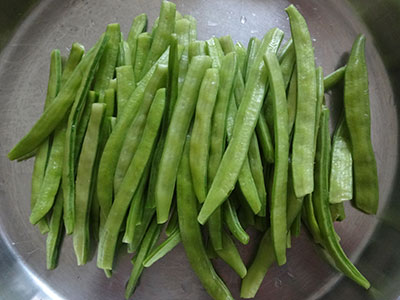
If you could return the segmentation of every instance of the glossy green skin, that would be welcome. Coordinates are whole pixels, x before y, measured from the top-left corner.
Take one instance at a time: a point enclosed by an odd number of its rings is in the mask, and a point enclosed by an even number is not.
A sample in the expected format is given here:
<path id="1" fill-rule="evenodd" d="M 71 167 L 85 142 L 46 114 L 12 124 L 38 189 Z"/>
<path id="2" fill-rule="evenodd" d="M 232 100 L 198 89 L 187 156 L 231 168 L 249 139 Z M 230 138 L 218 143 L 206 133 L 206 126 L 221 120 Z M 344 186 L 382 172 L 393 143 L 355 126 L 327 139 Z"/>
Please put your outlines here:
<path id="1" fill-rule="evenodd" d="M 286 10 L 289 18 L 296 56 L 297 84 L 297 100 L 296 115 L 293 139 L 292 154 L 292 163 L 295 192 L 297 197 L 302 197 L 312 192 L 314 188 L 314 159 L 315 153 L 314 148 L 316 112 L 317 94 L 314 56 L 314 52 L 309 32 L 304 18 L 295 7 L 294 5 L 290 5 Z"/>
<path id="2" fill-rule="evenodd" d="M 76 167 L 75 163 L 76 159 L 76 133 L 89 88 L 93 80 L 95 71 L 101 57 L 106 44 L 108 40 L 105 34 L 93 48 L 93 58 L 88 63 L 81 83 L 77 91 L 74 103 L 69 114 L 65 139 L 64 158 L 62 170 L 62 184 L 64 200 L 64 212 L 63 216 L 67 234 L 71 234 L 73 232 L 75 217 L 75 210 L 74 206 L 75 200 L 75 183 Z M 66 86 L 69 85 L 67 81 Z M 84 58 L 82 62 L 86 59 Z"/>
<path id="3" fill-rule="evenodd" d="M 179 226 L 183 245 L 188 259 L 194 271 L 209 294 L 213 299 L 220 300 L 233 300 L 229 290 L 215 271 L 213 266 L 210 261 L 203 243 L 200 226 L 196 220 L 198 202 L 195 196 L 190 172 L 189 157 L 189 147 L 187 145 L 183 154 L 178 173 L 177 180 L 177 203 Z M 189 143 L 188 138 L 186 143 Z"/>
<path id="4" fill-rule="evenodd" d="M 325 103 L 324 94 L 324 80 L 322 67 L 318 67 L 316 70 L 316 79 L 317 93 L 316 114 L 315 118 L 316 124 L 315 123 L 314 147 L 314 151 L 315 151 L 317 140 L 318 133 L 319 129 L 320 120 L 322 107 Z"/>
<path id="5" fill-rule="evenodd" d="M 190 144 L 190 162 L 192 178 L 194 185 L 195 194 L 200 203 L 204 202 L 208 190 L 207 179 L 207 175 L 209 156 L 210 140 L 212 124 L 212 117 L 217 97 L 219 86 L 219 70 L 215 68 L 211 68 L 206 71 L 200 87 L 196 108 L 195 117 L 192 132 L 192 138 Z"/>
<path id="6" fill-rule="evenodd" d="M 140 278 L 142 272 L 144 268 L 143 262 L 146 257 L 151 250 L 154 244 L 154 241 L 158 239 L 161 229 L 161 227 L 157 224 L 155 219 L 154 219 L 146 233 L 143 241 L 140 246 L 138 253 L 135 255 L 133 263 L 133 268 L 129 279 L 126 285 L 125 292 L 125 298 L 128 299 L 131 297 L 135 290 Z"/>
<path id="7" fill-rule="evenodd" d="M 168 47 L 170 43 L 170 38 L 171 34 L 175 31 L 175 22 L 176 6 L 173 2 L 163 1 L 161 5 L 160 14 L 158 25 L 153 37 L 153 41 L 150 49 L 144 66 L 141 75 L 142 78 L 159 58 L 162 54 Z"/>
<path id="8" fill-rule="evenodd" d="M 145 62 L 146 64 L 146 59 L 151 47 L 152 41 L 152 37 L 149 33 L 145 32 L 144 32 L 140 34 L 139 34 L 137 38 L 136 54 L 134 64 L 134 76 L 137 81 L 141 80 L 141 75 Z"/>
<path id="9" fill-rule="evenodd" d="M 328 194 L 329 180 L 330 147 L 331 145 L 329 129 L 329 110 L 323 106 L 322 111 L 316 156 L 315 177 L 315 190 L 313 194 L 313 204 L 316 217 L 319 225 L 324 246 L 333 259 L 337 268 L 347 276 L 366 289 L 370 288 L 370 283 L 365 278 L 350 261 L 345 254 L 339 243 L 334 229 L 329 206 Z"/>
<path id="10" fill-rule="evenodd" d="M 63 205 L 63 201 L 62 190 L 58 191 L 55 202 L 52 209 L 51 217 L 49 223 L 49 231 L 46 240 L 46 265 L 48 270 L 52 270 L 52 269 L 56 268 L 58 262 L 58 258 L 60 250 L 60 245 L 63 233 L 62 218 Z"/>
<path id="11" fill-rule="evenodd" d="M 377 167 L 371 140 L 371 125 L 369 92 L 368 91 L 368 76 L 365 58 L 365 36 L 361 35 L 356 40 L 353 45 L 345 73 L 344 92 L 344 103 L 346 122 L 349 132 L 352 150 L 353 163 L 354 193 L 354 198 L 356 207 L 369 214 L 376 214 L 378 209 L 379 195 Z"/>
<path id="12" fill-rule="evenodd" d="M 86 264 L 88 258 L 90 237 L 89 234 L 89 212 L 91 208 L 93 186 L 94 173 L 96 158 L 98 152 L 98 148 L 103 120 L 105 114 L 106 104 L 102 103 L 94 103 L 92 106 L 90 118 L 84 140 L 77 170 L 76 183 L 75 210 L 75 222 L 73 238 L 73 244 L 78 266 L 80 265 Z"/>
<path id="13" fill-rule="evenodd" d="M 133 69 L 131 65 L 124 66 L 120 66 L 115 69 L 116 73 L 117 83 L 117 116 L 122 114 L 124 107 L 126 103 L 129 99 L 133 92 L 136 86 L 135 83 L 135 79 Z"/>
<path id="14" fill-rule="evenodd" d="M 31 205 L 32 210 L 35 208 L 36 204 L 40 198 L 40 193 L 44 179 L 45 173 L 47 168 L 48 156 L 51 150 L 48 138 L 43 143 L 38 149 L 36 153 L 32 176 Z M 51 54 L 49 77 L 47 92 L 44 108 L 44 111 L 49 106 L 56 96 L 60 88 L 61 82 L 61 76 L 62 70 L 60 50 L 53 50 Z M 38 225 L 41 232 L 43 234 L 49 231 L 49 228 L 47 223 L 47 219 L 39 218 L 35 223 L 39 222 Z M 44 213 L 42 217 L 45 215 Z"/>
<path id="15" fill-rule="evenodd" d="M 105 41 L 104 37 L 98 45 L 97 49 L 102 51 L 92 51 L 84 57 L 69 78 L 54 100 L 44 112 L 43 114 L 30 130 L 9 153 L 8 156 L 10 160 L 14 160 L 24 156 L 35 150 L 54 130 L 63 119 L 63 117 L 67 114 L 75 99 L 76 94 L 84 76 L 85 71 L 89 65 L 97 64 L 104 48 Z"/>
<path id="16" fill-rule="evenodd" d="M 336 86 L 337 84 L 343 80 L 346 68 L 346 65 L 339 68 L 333 72 L 324 77 L 324 84 L 325 92 L 329 91 L 330 90 Z"/>
<path id="17" fill-rule="evenodd" d="M 166 236 L 168 237 L 172 234 L 179 228 L 178 221 L 177 211 L 175 208 L 168 222 L 168 224 L 165 231 Z"/>
<path id="18" fill-rule="evenodd" d="M 283 265 L 286 261 L 286 236 L 287 230 L 286 226 L 287 194 L 287 181 L 288 171 L 289 149 L 288 114 L 287 103 L 285 89 L 285 85 L 279 63 L 276 53 L 267 53 L 264 57 L 265 65 L 267 70 L 270 84 L 270 91 L 272 99 L 272 106 L 274 121 L 275 159 L 272 190 L 270 208 L 272 242 L 273 242 L 278 265 Z"/>
<path id="19" fill-rule="evenodd" d="M 147 15 L 143 13 L 134 18 L 132 22 L 130 30 L 128 35 L 127 42 L 130 48 L 131 52 L 131 61 L 133 68 L 136 62 L 136 54 L 138 41 L 137 41 L 139 34 L 146 30 L 148 19 L 147 20 Z M 139 81 L 137 76 L 135 80 Z"/>
<path id="20" fill-rule="evenodd" d="M 238 111 L 233 131 L 233 136 L 224 155 L 212 185 L 197 220 L 203 225 L 212 213 L 225 201 L 233 189 L 239 175 L 243 163 L 247 156 L 248 147 L 259 117 L 265 93 L 265 86 L 267 78 L 262 57 L 266 51 L 276 52 L 284 33 L 278 29 L 272 29 L 264 37 L 259 53 L 256 58 L 249 76 L 249 80 L 245 88 L 241 104 Z"/>
<path id="21" fill-rule="evenodd" d="M 118 119 L 114 129 L 107 141 L 99 165 L 99 170 L 97 182 L 97 192 L 100 208 L 100 231 L 102 230 L 112 203 L 113 195 L 113 182 L 115 171 L 126 134 L 139 109 L 144 93 L 146 87 L 154 74 L 157 65 L 154 65 L 142 80 L 137 85 L 135 90 L 126 104 L 123 114 Z M 167 63 L 168 55 L 168 51 L 166 51 L 158 61 L 159 64 L 163 64 Z"/>
<path id="22" fill-rule="evenodd" d="M 187 133 L 194 113 L 201 82 L 207 69 L 211 66 L 211 58 L 207 56 L 195 56 L 190 64 L 189 68 L 182 91 L 177 100 L 167 133 L 165 143 L 160 162 L 158 175 L 155 188 L 155 198 L 157 213 L 157 219 L 158 223 L 165 223 L 168 219 L 171 204 L 175 186 L 176 176 L 183 150 L 184 144 L 184 138 Z"/>
<path id="23" fill-rule="evenodd" d="M 143 266 L 147 268 L 149 267 L 166 255 L 178 245 L 181 241 L 180 233 L 179 229 L 176 229 L 167 239 L 148 254 L 143 262 Z"/>
<path id="24" fill-rule="evenodd" d="M 166 65 L 158 65 L 152 78 L 149 82 L 144 92 L 143 98 L 141 102 L 140 107 L 126 135 L 120 154 L 114 176 L 114 189 L 116 195 L 124 178 L 131 161 L 134 156 L 140 142 L 146 122 L 147 117 L 153 100 L 158 89 L 162 88 L 166 86 L 167 75 L 168 69 Z"/>
<path id="25" fill-rule="evenodd" d="M 219 41 L 223 51 L 225 54 L 225 55 L 232 52 L 235 52 L 235 47 L 232 39 L 230 35 L 226 35 L 219 38 Z"/>
<path id="26" fill-rule="evenodd" d="M 99 92 L 108 88 L 110 79 L 113 79 L 115 70 L 117 63 L 119 48 L 119 44 L 121 40 L 121 36 L 120 25 L 116 23 L 108 25 L 105 34 L 108 39 L 102 56 L 100 61 L 99 66 L 94 79 L 94 91 Z"/>
<path id="27" fill-rule="evenodd" d="M 165 105 L 165 89 L 159 89 L 151 106 L 144 130 L 142 138 L 137 150 L 130 164 L 120 188 L 117 193 L 109 213 L 100 238 L 98 249 L 97 266 L 101 268 L 110 270 L 112 267 L 119 231 L 132 199 L 137 189 L 143 174 L 152 154 L 163 114 Z"/>
<path id="28" fill-rule="evenodd" d="M 344 117 L 342 117 L 332 139 L 332 148 L 330 168 L 329 200 L 329 204 L 336 204 L 353 198 L 353 161 L 351 151 L 351 147 L 349 133 Z"/>

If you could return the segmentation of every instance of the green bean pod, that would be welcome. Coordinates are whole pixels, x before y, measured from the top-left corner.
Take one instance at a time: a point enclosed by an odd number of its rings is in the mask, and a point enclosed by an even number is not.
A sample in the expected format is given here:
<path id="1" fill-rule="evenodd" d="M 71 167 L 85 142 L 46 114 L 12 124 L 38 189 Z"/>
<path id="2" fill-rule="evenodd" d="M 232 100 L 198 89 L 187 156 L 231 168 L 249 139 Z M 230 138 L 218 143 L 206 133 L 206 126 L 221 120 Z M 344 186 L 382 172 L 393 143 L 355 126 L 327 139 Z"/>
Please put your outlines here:
<path id="1" fill-rule="evenodd" d="M 125 105 L 129 98 L 132 94 L 135 88 L 135 79 L 132 66 L 130 65 L 125 65 L 116 68 L 117 88 L 117 116 L 121 115 L 123 111 Z"/>
<path id="2" fill-rule="evenodd" d="M 207 69 L 211 66 L 211 58 L 206 56 L 198 56 L 193 58 L 188 71 L 182 91 L 177 100 L 167 133 L 165 143 L 160 162 L 158 175 L 155 188 L 155 198 L 157 214 L 157 219 L 158 223 L 164 223 L 167 221 L 174 191 L 177 171 L 182 154 L 184 143 L 184 138 L 187 134 L 194 111 L 201 82 Z"/>
<path id="3" fill-rule="evenodd" d="M 212 38 L 206 41 L 206 50 L 207 54 L 213 59 L 212 66 L 214 68 L 220 68 L 221 66 L 221 61 L 224 55 L 224 53 L 220 44 L 219 40 L 215 37 Z"/>
<path id="4" fill-rule="evenodd" d="M 143 262 L 146 257 L 151 250 L 153 246 L 154 240 L 157 240 L 161 230 L 160 226 L 157 223 L 155 219 L 154 219 L 149 228 L 142 243 L 141 244 L 138 253 L 135 257 L 133 261 L 133 268 L 125 289 L 125 298 L 128 299 L 131 297 L 135 290 L 140 277 L 144 269 Z"/>
<path id="5" fill-rule="evenodd" d="M 343 80 L 346 68 L 346 65 L 337 69 L 333 72 L 324 77 L 324 86 L 325 92 L 329 91 L 330 90 L 336 86 L 341 80 Z"/>
<path id="6" fill-rule="evenodd" d="M 185 150 L 183 153 L 178 173 L 177 184 L 177 206 L 180 232 L 183 245 L 189 261 L 194 271 L 207 291 L 213 299 L 220 300 L 228 300 L 233 299 L 229 290 L 215 271 L 209 259 L 203 243 L 200 226 L 196 220 L 198 202 L 195 196 L 190 172 L 189 157 L 189 140 L 187 138 Z"/>
<path id="7" fill-rule="evenodd" d="M 238 218 L 236 210 L 232 204 L 230 199 L 228 199 L 224 204 L 224 209 L 223 213 L 225 222 L 230 231 L 235 238 L 240 242 L 245 245 L 249 242 L 250 238 L 249 236 L 243 228 Z"/>
<path id="8" fill-rule="evenodd" d="M 188 51 L 189 59 L 189 64 L 195 56 L 207 55 L 206 48 L 206 42 L 204 41 L 191 41 L 189 45 L 189 53 Z"/>
<path id="9" fill-rule="evenodd" d="M 121 40 L 119 46 L 119 51 L 118 55 L 117 62 L 116 66 L 118 67 L 127 65 L 132 66 L 131 53 L 130 47 L 128 43 L 125 41 L 124 41 L 122 36 L 121 35 Z"/>
<path id="10" fill-rule="evenodd" d="M 197 40 L 197 21 L 193 16 L 189 15 L 186 15 L 183 17 L 189 21 L 190 21 L 189 41 L 189 42 Z"/>
<path id="11" fill-rule="evenodd" d="M 313 204 L 317 220 L 320 228 L 324 246 L 332 257 L 338 269 L 339 269 L 347 276 L 366 289 L 370 288 L 370 284 L 368 281 L 357 269 L 346 256 L 337 239 L 330 213 L 328 196 L 329 174 L 330 148 L 329 117 L 329 110 L 323 106 L 320 124 L 320 129 L 318 137 L 318 144 L 317 148 L 315 173 L 316 175 L 315 191 L 313 194 Z"/>
<path id="12" fill-rule="evenodd" d="M 137 81 L 141 79 L 141 74 L 148 54 L 151 47 L 152 41 L 152 37 L 149 33 L 145 32 L 142 32 L 144 33 L 139 34 L 137 38 L 136 54 L 134 64 L 134 76 Z"/>
<path id="13" fill-rule="evenodd" d="M 356 207 L 369 214 L 376 214 L 378 207 L 379 198 L 378 177 L 375 157 L 371 141 L 371 129 L 370 106 L 368 87 L 368 76 L 365 58 L 365 36 L 361 35 L 356 40 L 353 45 L 345 73 L 344 94 L 344 103 L 346 122 L 349 131 L 353 160 L 354 198 Z"/>
<path id="14" fill-rule="evenodd" d="M 167 1 L 162 1 L 158 26 L 154 34 L 153 41 L 147 57 L 144 66 L 142 70 L 141 77 L 143 77 L 148 71 L 156 62 L 162 54 L 168 47 L 170 43 L 170 35 L 174 32 L 175 28 L 175 22 L 176 6 L 174 3 Z"/>
<path id="15" fill-rule="evenodd" d="M 286 261 L 286 234 L 287 230 L 286 225 L 287 195 L 287 182 L 288 170 L 289 148 L 288 117 L 288 113 L 285 86 L 279 62 L 275 53 L 267 52 L 264 57 L 264 61 L 267 69 L 270 84 L 274 122 L 275 157 L 275 161 L 271 199 L 270 209 L 271 217 L 271 228 L 272 240 L 277 258 L 278 265 L 283 265 Z"/>
<path id="16" fill-rule="evenodd" d="M 315 154 L 314 147 L 315 130 L 316 122 L 316 107 L 317 99 L 316 78 L 314 56 L 314 52 L 310 36 L 306 22 L 294 5 L 290 5 L 286 10 L 289 18 L 296 57 L 297 83 L 297 99 L 296 116 L 294 130 L 292 152 L 292 163 L 295 192 L 297 197 L 301 197 L 311 193 L 314 188 L 314 158 Z"/>
<path id="17" fill-rule="evenodd" d="M 64 158 L 62 170 L 62 186 L 64 195 L 64 212 L 63 216 L 67 234 L 71 234 L 73 230 L 75 218 L 75 210 L 74 206 L 75 200 L 75 181 L 76 169 L 75 162 L 77 153 L 75 148 L 77 126 L 79 122 L 88 91 L 89 87 L 93 80 L 96 67 L 102 55 L 101 55 L 108 38 L 105 36 L 101 38 L 97 45 L 93 48 L 94 54 L 92 59 L 89 63 L 84 73 L 83 79 L 77 92 L 75 100 L 68 117 L 68 121 L 65 136 Z"/>
<path id="18" fill-rule="evenodd" d="M 137 190 L 139 184 L 147 164 L 150 159 L 158 133 L 165 105 L 165 89 L 159 89 L 155 96 L 154 100 L 151 106 L 141 141 L 118 191 L 109 213 L 99 242 L 97 262 L 97 267 L 105 269 L 112 269 L 113 260 L 117 241 L 120 228 L 122 224 L 123 220 L 132 198 Z"/>
<path id="19" fill-rule="evenodd" d="M 40 191 L 41 191 L 48 163 L 48 156 L 51 150 L 48 138 L 43 143 L 37 150 L 35 157 L 35 159 L 32 176 L 31 191 L 31 209 L 33 210 L 35 207 L 37 202 L 40 197 Z M 50 64 L 49 79 L 46 98 L 45 102 L 44 109 L 45 110 L 55 98 L 59 91 L 61 83 L 61 76 L 62 70 L 60 50 L 53 50 L 51 54 Z M 43 234 L 49 231 L 49 227 L 46 219 L 41 218 L 42 220 L 37 221 L 40 232 Z"/>
<path id="20" fill-rule="evenodd" d="M 63 201 L 63 194 L 61 188 L 57 194 L 55 202 L 52 209 L 51 217 L 49 223 L 49 231 L 46 240 L 46 264 L 48 271 L 56 268 L 58 261 L 59 254 L 60 250 L 60 244 L 62 239 L 63 231 L 62 221 Z"/>
<path id="21" fill-rule="evenodd" d="M 258 38 L 254 37 L 253 37 L 251 38 L 250 38 L 247 50 L 247 55 L 246 72 L 242 75 L 244 75 L 244 81 L 247 81 L 249 77 L 249 74 L 254 62 L 256 56 L 261 44 L 261 42 Z"/>
<path id="22" fill-rule="evenodd" d="M 153 250 L 147 255 L 143 262 L 143 266 L 147 268 L 149 267 L 159 260 L 167 254 L 181 242 L 180 232 L 177 228 L 166 240 Z"/>
<path id="23" fill-rule="evenodd" d="M 139 109 L 125 137 L 116 168 L 114 178 L 114 186 L 115 194 L 117 194 L 131 161 L 134 156 L 140 142 L 146 122 L 147 117 L 153 100 L 158 89 L 162 88 L 166 86 L 167 75 L 168 69 L 166 65 L 157 65 L 154 75 L 145 89 L 142 101 Z"/>
<path id="24" fill-rule="evenodd" d="M 102 103 L 94 103 L 92 106 L 90 118 L 84 140 L 77 170 L 75 195 L 75 223 L 73 237 L 73 244 L 78 266 L 80 265 L 86 264 L 88 258 L 90 238 L 89 235 L 89 219 L 93 194 L 93 184 L 95 164 L 100 140 L 100 134 L 105 112 L 106 104 Z"/>
<path id="25" fill-rule="evenodd" d="M 223 157 L 216 175 L 206 199 L 198 217 L 198 221 L 203 224 L 215 210 L 218 207 L 225 201 L 233 189 L 247 154 L 248 149 L 251 138 L 257 123 L 265 94 L 265 87 L 267 78 L 262 57 L 266 51 L 275 53 L 283 37 L 283 32 L 278 29 L 271 29 L 265 36 L 249 76 L 249 80 L 246 84 L 241 104 L 238 111 L 233 131 L 233 136 Z"/>
<path id="26" fill-rule="evenodd" d="M 195 118 L 192 131 L 192 138 L 190 144 L 190 162 L 192 178 L 194 183 L 194 188 L 196 196 L 200 203 L 203 203 L 206 197 L 208 189 L 207 180 L 207 175 L 209 156 L 210 140 L 213 110 L 216 102 L 219 86 L 219 69 L 211 68 L 206 71 L 200 87 L 198 99 L 196 106 Z"/>
<path id="27" fill-rule="evenodd" d="M 147 20 L 147 15 L 143 13 L 134 18 L 132 22 L 130 30 L 128 35 L 127 42 L 130 48 L 131 52 L 131 57 L 132 66 L 133 68 L 136 63 L 136 54 L 138 41 L 138 37 L 142 32 L 146 30 L 147 26 L 148 18 Z M 136 78 L 139 82 L 138 78 L 140 77 L 136 77 Z"/>
<path id="28" fill-rule="evenodd" d="M 114 75 L 115 68 L 117 63 L 119 49 L 119 45 L 121 37 L 120 25 L 116 23 L 108 25 L 106 31 L 105 36 L 109 38 L 105 46 L 104 52 L 99 63 L 99 66 L 94 78 L 94 91 L 99 92 L 108 88 L 110 79 L 112 79 Z"/>
<path id="29" fill-rule="evenodd" d="M 190 35 L 191 29 L 191 22 L 186 19 L 182 19 L 176 22 L 176 27 L 175 29 L 178 40 L 178 44 L 183 45 L 183 51 L 181 57 L 179 61 L 178 82 L 178 89 L 176 97 L 179 95 L 182 89 L 188 68 L 189 64 L 189 45 L 191 41 Z"/>

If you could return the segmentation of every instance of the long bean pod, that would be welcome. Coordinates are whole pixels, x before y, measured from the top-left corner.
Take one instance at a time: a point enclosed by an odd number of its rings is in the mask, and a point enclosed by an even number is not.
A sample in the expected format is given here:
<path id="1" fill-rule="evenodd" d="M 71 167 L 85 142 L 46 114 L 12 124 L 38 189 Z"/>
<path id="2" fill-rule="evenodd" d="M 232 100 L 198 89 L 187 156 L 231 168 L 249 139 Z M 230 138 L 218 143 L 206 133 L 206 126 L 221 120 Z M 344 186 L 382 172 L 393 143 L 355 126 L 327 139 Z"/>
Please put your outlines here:
<path id="1" fill-rule="evenodd" d="M 306 22 L 294 5 L 290 5 L 286 10 L 289 17 L 293 41 L 294 43 L 296 58 L 297 82 L 297 103 L 292 150 L 292 163 L 295 192 L 297 197 L 301 197 L 311 193 L 314 188 L 314 157 L 315 155 L 314 146 L 316 111 L 316 80 L 314 56 L 314 52 L 310 36 Z"/>
<path id="2" fill-rule="evenodd" d="M 375 157 L 371 141 L 371 127 L 370 108 L 368 86 L 368 76 L 365 58 L 365 36 L 361 35 L 354 42 L 345 73 L 344 96 L 344 103 L 346 122 L 349 132 L 352 150 L 354 182 L 354 198 L 356 207 L 365 212 L 371 214 L 376 214 L 378 207 L 379 198 L 378 177 Z"/>

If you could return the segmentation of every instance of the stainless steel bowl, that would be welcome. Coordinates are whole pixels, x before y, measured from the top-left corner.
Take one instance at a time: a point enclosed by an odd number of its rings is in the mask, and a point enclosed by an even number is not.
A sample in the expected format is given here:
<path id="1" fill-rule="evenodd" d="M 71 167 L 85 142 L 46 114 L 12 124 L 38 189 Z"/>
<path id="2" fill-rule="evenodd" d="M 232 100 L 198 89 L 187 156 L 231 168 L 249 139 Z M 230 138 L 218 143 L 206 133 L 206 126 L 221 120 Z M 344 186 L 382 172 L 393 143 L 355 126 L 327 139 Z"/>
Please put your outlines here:
<path id="1" fill-rule="evenodd" d="M 369 69 L 373 142 L 378 164 L 380 184 L 380 210 L 377 216 L 367 216 L 346 205 L 348 218 L 337 226 L 345 250 L 363 273 L 369 278 L 374 288 L 367 292 L 334 271 L 319 258 L 306 233 L 302 231 L 301 236 L 294 240 L 288 255 L 288 263 L 281 268 L 273 267 L 266 277 L 256 299 L 365 299 L 369 298 L 394 299 L 400 294 L 400 215 L 398 157 L 398 128 L 400 80 L 400 1 L 312 0 L 280 1 L 276 0 L 228 0 L 224 1 L 190 0 L 176 0 L 177 7 L 184 14 L 190 13 L 198 19 L 199 38 L 231 34 L 234 40 L 246 43 L 251 36 L 261 37 L 271 27 L 278 26 L 289 36 L 289 25 L 284 8 L 293 2 L 306 17 L 314 41 L 316 60 L 328 74 L 343 63 L 358 32 L 367 34 L 367 57 Z M 90 48 L 108 23 L 119 22 L 125 34 L 134 16 L 143 12 L 148 13 L 151 23 L 159 13 L 160 1 L 150 0 L 123 1 L 43 0 L 1 0 L 0 8 L 0 157 L 0 299 L 122 299 L 124 286 L 130 272 L 131 266 L 128 255 L 121 253 L 117 260 L 116 271 L 111 279 L 106 279 L 102 271 L 96 268 L 94 260 L 84 267 L 77 267 L 69 236 L 64 240 L 59 267 L 53 271 L 45 271 L 45 238 L 29 222 L 30 179 L 33 160 L 21 163 L 10 163 L 5 155 L 32 125 L 42 111 L 48 73 L 49 56 L 51 49 L 58 48 L 65 54 L 72 43 L 77 40 Z M 187 263 L 183 249 L 180 245 L 164 259 L 145 271 L 134 299 L 210 299 Z M 216 262 L 216 267 L 231 289 L 235 298 L 239 298 L 240 279 L 221 262 Z M 240 248 L 247 263 L 251 260 L 251 251 Z M 337 115 L 337 109 L 333 105 L 333 113 Z"/>

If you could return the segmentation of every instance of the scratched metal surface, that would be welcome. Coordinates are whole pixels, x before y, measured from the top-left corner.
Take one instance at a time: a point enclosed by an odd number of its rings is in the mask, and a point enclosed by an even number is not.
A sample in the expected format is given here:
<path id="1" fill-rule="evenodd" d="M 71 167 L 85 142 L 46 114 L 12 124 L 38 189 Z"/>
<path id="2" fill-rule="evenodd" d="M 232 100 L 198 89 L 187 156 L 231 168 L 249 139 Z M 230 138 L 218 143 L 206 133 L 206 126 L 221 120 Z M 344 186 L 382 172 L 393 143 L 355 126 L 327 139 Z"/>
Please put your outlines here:
<path id="1" fill-rule="evenodd" d="M 150 24 L 158 14 L 160 1 L 150 0 L 124 1 L 55 1 L 45 0 L 38 3 L 27 15 L 8 41 L 0 55 L 0 289 L 0 299 L 122 299 L 124 286 L 131 269 L 129 256 L 120 252 L 112 279 L 106 279 L 103 272 L 95 267 L 95 259 L 83 267 L 77 267 L 70 236 L 64 240 L 59 266 L 55 271 L 45 271 L 45 239 L 29 222 L 30 179 L 33 162 L 12 163 L 7 160 L 6 153 L 28 130 L 41 113 L 46 90 L 50 50 L 57 47 L 65 55 L 72 42 L 79 41 L 89 48 L 104 30 L 107 23 L 118 22 L 126 35 L 134 15 L 144 12 L 149 15 Z M 371 110 L 373 131 L 372 135 L 379 171 L 381 207 L 378 217 L 367 216 L 357 212 L 350 205 L 346 206 L 347 219 L 337 226 L 344 249 L 376 287 L 373 292 L 367 293 L 347 279 L 339 276 L 318 257 L 306 233 L 302 231 L 300 237 L 293 240 L 292 247 L 288 252 L 288 263 L 280 268 L 272 267 L 255 299 L 332 299 L 337 296 L 341 299 L 365 299 L 374 294 L 386 299 L 396 298 L 399 293 L 399 271 L 400 259 L 396 252 L 400 243 L 398 214 L 399 206 L 395 201 L 398 193 L 398 135 L 397 86 L 389 83 L 397 78 L 398 58 L 393 50 L 400 36 L 393 26 L 385 35 L 390 39 L 381 40 L 379 29 L 385 29 L 394 23 L 398 12 L 380 2 L 367 1 L 359 9 L 372 31 L 362 22 L 352 6 L 346 1 L 297 0 L 293 2 L 306 17 L 313 38 L 317 63 L 328 73 L 341 64 L 344 53 L 348 52 L 357 33 L 367 33 L 367 56 L 370 74 Z M 284 9 L 291 1 L 230 0 L 224 1 L 188 1 L 178 0 L 176 5 L 181 13 L 194 15 L 198 20 L 199 39 L 230 34 L 235 41 L 246 42 L 252 36 L 261 37 L 270 27 L 277 26 L 289 34 L 289 25 Z M 187 263 L 182 246 L 178 246 L 168 256 L 144 272 L 141 282 L 135 294 L 134 299 L 210 299 Z M 240 279 L 219 260 L 215 265 L 235 297 L 239 298 Z M 247 264 L 250 260 L 258 237 L 254 236 L 252 247 L 240 249 Z M 337 114 L 337 106 L 332 106 L 335 121 Z M 356 8 L 359 1 L 352 1 Z"/>

